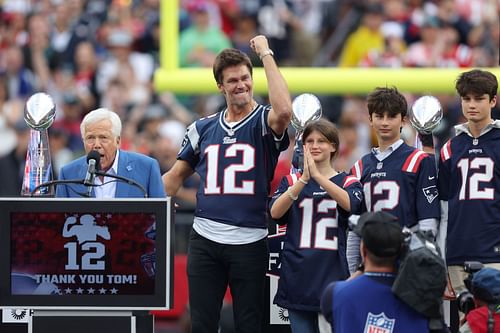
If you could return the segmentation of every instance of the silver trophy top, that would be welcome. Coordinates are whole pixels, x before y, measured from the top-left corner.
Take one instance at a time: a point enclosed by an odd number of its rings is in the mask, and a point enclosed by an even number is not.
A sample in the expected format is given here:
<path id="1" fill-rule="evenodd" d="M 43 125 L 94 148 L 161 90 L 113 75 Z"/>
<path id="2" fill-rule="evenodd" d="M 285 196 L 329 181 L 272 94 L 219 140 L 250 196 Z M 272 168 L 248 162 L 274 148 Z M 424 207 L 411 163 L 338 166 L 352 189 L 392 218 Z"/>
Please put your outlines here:
<path id="1" fill-rule="evenodd" d="M 302 132 L 307 124 L 312 121 L 317 120 L 321 117 L 322 113 L 322 109 L 321 104 L 318 98 L 312 94 L 306 93 L 298 96 L 293 100 L 292 107 L 292 115 L 291 124 L 298 132 Z"/>
<path id="2" fill-rule="evenodd" d="M 419 133 L 426 134 L 430 134 L 434 128 L 438 125 L 441 120 L 443 116 L 443 111 L 440 103 L 438 99 L 432 96 L 427 95 L 421 97 L 416 100 L 412 106 L 409 119 L 411 124 Z"/>
<path id="3" fill-rule="evenodd" d="M 30 97 L 26 103 L 26 106 L 24 112 L 24 119 L 28 126 L 35 130 L 40 130 L 49 128 L 52 124 L 55 118 L 56 112 L 55 104 L 52 98 L 48 94 L 44 93 L 36 93 Z"/>

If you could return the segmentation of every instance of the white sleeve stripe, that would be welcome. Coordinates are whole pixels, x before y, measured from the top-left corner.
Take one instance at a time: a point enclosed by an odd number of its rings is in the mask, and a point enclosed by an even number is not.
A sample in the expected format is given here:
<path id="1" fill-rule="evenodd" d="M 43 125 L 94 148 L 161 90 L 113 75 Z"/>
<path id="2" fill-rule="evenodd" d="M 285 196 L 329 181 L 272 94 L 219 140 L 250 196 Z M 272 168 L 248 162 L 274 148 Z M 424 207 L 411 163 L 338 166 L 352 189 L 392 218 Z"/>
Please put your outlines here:
<path id="1" fill-rule="evenodd" d="M 187 135 L 189 139 L 193 151 L 196 151 L 198 147 L 199 139 L 199 135 L 196 128 L 195 124 L 193 123 L 188 130 Z"/>
<path id="2" fill-rule="evenodd" d="M 426 154 L 422 151 L 417 151 L 411 159 L 409 164 L 405 171 L 410 172 L 414 171 L 414 167 L 421 155 Z"/>
<path id="3" fill-rule="evenodd" d="M 354 165 L 355 173 L 355 177 L 359 179 L 360 179 L 361 175 L 360 167 L 359 163 L 361 162 L 357 161 Z"/>
<path id="4" fill-rule="evenodd" d="M 443 151 L 444 160 L 448 160 L 450 157 L 450 149 L 451 141 L 448 141 L 442 149 Z"/>

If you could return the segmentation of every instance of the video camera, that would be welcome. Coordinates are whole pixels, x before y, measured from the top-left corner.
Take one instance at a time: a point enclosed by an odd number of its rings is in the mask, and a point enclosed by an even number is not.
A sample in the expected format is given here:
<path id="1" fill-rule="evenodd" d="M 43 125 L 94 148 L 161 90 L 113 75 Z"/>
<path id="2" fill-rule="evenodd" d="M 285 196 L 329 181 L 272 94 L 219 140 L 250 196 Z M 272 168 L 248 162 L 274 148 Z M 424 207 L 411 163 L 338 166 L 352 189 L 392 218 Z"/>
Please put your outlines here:
<path id="1" fill-rule="evenodd" d="M 464 271 L 469 274 L 464 281 L 464 283 L 467 289 L 461 292 L 457 295 L 457 299 L 459 311 L 460 311 L 467 315 L 470 311 L 475 309 L 474 294 L 470 291 L 474 289 L 472 289 L 472 284 L 473 274 L 480 270 L 485 266 L 481 263 L 476 261 L 465 261 L 464 264 Z"/>

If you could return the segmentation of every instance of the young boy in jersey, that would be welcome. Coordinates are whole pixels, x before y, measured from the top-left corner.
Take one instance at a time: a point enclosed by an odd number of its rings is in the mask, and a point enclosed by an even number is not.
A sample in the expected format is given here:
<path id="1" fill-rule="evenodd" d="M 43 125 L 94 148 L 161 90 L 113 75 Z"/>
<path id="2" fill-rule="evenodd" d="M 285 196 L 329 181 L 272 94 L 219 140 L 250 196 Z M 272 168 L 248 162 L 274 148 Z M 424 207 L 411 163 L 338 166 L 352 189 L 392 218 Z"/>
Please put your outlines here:
<path id="1" fill-rule="evenodd" d="M 227 106 L 223 111 L 199 120 L 190 125 L 175 165 L 163 177 L 167 194 L 174 197 L 185 179 L 195 171 L 201 176 L 192 230 L 189 242 L 187 267 L 189 290 L 189 298 L 192 332 L 217 333 L 223 298 L 228 285 L 231 291 L 236 332 L 259 333 L 262 327 L 265 275 L 268 265 L 267 225 L 268 197 L 271 182 L 280 152 L 286 150 L 289 144 L 287 130 L 291 117 L 291 100 L 286 83 L 275 62 L 267 40 L 264 36 L 257 36 L 250 41 L 251 48 L 262 59 L 269 89 L 270 106 L 259 105 L 253 98 L 252 64 L 248 56 L 237 49 L 226 49 L 219 53 L 214 63 L 213 72 L 219 91 L 225 98 Z"/>
<path id="2" fill-rule="evenodd" d="M 491 119 L 491 111 L 497 101 L 498 82 L 496 76 L 490 72 L 476 69 L 461 74 L 456 81 L 456 90 L 460 97 L 463 115 L 467 119 L 466 123 L 455 126 L 456 136 L 449 140 L 441 149 L 439 164 L 439 193 L 443 211 L 438 237 L 442 248 L 446 250 L 446 260 L 452 288 L 457 295 L 465 289 L 463 281 L 467 276 L 463 268 L 464 261 L 478 261 L 493 268 L 500 269 L 500 121 Z"/>
<path id="3" fill-rule="evenodd" d="M 408 107 L 405 97 L 395 88 L 384 87 L 375 89 L 367 98 L 370 124 L 376 135 L 379 146 L 356 162 L 351 170 L 351 174 L 357 177 L 363 186 L 364 198 L 363 211 L 373 212 L 382 210 L 390 213 L 397 217 L 401 226 L 426 231 L 435 236 L 440 215 L 440 208 L 438 199 L 436 169 L 434 157 L 403 142 L 400 135 L 403 126 L 407 120 L 407 113 Z M 359 236 L 349 231 L 347 254 L 350 271 L 354 272 L 360 262 L 359 251 Z"/>
<path id="4" fill-rule="evenodd" d="M 330 281 L 345 280 L 349 275 L 345 253 L 346 249 L 346 235 L 348 228 L 348 216 L 353 212 L 357 212 L 361 209 L 362 193 L 361 185 L 356 178 L 335 170 L 332 165 L 339 148 L 339 135 L 334 125 L 325 119 L 310 123 L 305 127 L 302 138 L 304 145 L 304 171 L 302 175 L 294 174 L 284 177 L 278 189 L 274 194 L 270 204 L 271 217 L 287 224 L 286 237 L 281 254 L 280 278 L 274 302 L 288 311 L 292 333 L 318 333 L 320 325 L 319 317 L 321 293 Z"/>

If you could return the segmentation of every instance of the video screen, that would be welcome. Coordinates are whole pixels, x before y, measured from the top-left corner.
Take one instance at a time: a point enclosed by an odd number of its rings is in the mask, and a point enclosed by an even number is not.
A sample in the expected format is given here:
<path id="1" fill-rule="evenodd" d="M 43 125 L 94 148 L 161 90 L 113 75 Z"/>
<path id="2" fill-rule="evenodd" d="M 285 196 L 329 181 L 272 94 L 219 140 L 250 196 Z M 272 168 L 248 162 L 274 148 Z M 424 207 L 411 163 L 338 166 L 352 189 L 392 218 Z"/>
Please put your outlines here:
<path id="1" fill-rule="evenodd" d="M 122 213 L 102 212 L 96 213 L 95 209 L 92 213 L 50 212 L 11 212 L 11 295 L 18 295 L 151 295 L 155 293 L 156 251 L 155 247 L 156 229 L 156 214 L 131 212 Z"/>

